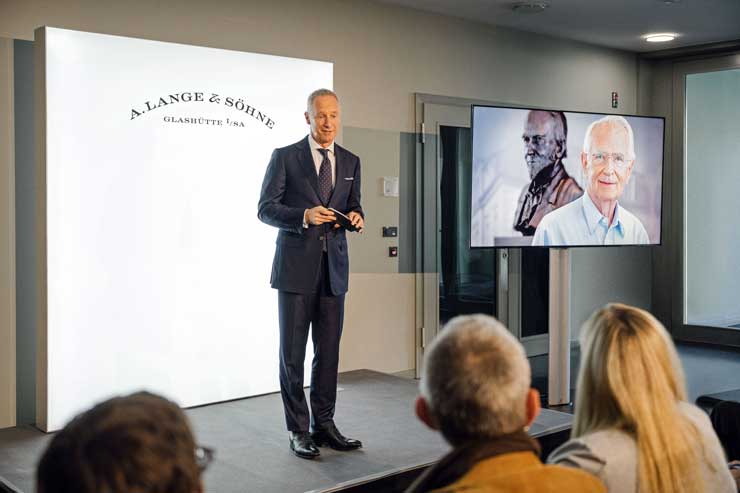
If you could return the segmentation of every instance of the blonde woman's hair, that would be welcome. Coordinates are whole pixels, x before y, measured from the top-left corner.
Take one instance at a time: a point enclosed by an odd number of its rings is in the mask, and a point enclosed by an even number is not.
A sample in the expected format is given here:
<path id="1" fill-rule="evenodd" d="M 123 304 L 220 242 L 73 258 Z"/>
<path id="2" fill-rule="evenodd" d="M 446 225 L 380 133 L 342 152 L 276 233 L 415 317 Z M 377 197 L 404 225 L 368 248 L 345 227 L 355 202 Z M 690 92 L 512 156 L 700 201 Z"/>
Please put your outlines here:
<path id="1" fill-rule="evenodd" d="M 696 449 L 697 428 L 680 412 L 679 402 L 687 399 L 682 369 L 674 346 L 667 332 L 660 322 L 644 310 L 620 304 L 609 304 L 592 315 L 581 330 L 582 361 L 578 379 L 578 397 L 576 401 L 573 434 L 574 438 L 606 428 L 618 428 L 632 435 L 637 440 L 639 491 L 654 493 L 690 493 L 704 491 L 699 465 L 702 458 Z"/>

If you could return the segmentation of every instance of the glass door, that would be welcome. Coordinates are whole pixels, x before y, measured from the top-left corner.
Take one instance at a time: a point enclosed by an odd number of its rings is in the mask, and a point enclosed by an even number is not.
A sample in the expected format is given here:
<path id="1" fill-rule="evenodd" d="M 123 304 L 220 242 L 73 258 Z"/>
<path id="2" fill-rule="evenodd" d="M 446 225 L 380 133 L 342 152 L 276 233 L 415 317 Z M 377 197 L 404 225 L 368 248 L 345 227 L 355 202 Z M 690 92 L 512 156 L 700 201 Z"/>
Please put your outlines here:
<path id="1" fill-rule="evenodd" d="M 674 66 L 673 172 L 677 177 L 672 188 L 673 210 L 681 213 L 673 224 L 677 232 L 675 237 L 676 258 L 681 278 L 674 292 L 673 329 L 676 338 L 686 340 L 740 346 L 740 229 L 732 223 L 740 206 L 740 117 L 740 55 L 679 63 Z"/>
<path id="2" fill-rule="evenodd" d="M 686 78 L 685 99 L 685 260 L 685 322 L 691 325 L 721 327 L 740 329 L 740 229 L 732 225 L 732 219 L 740 208 L 740 69 L 688 74 Z"/>
<path id="3" fill-rule="evenodd" d="M 421 288 L 421 296 L 417 295 L 421 308 L 421 347 L 417 355 L 417 370 L 421 367 L 423 350 L 437 334 L 442 324 L 455 314 L 450 310 L 457 310 L 457 287 L 458 253 L 463 251 L 461 246 L 464 224 L 456 224 L 455 218 L 462 212 L 455 209 L 465 200 L 466 195 L 457 193 L 465 183 L 458 171 L 469 165 L 470 143 L 470 106 L 463 104 L 450 104 L 426 102 L 420 105 L 422 126 L 420 168 L 416 172 L 422 176 L 416 181 L 420 186 L 420 200 L 416 203 L 420 210 L 416 218 L 421 227 L 419 238 L 422 272 L 418 275 L 417 294 Z M 458 187 L 458 177 L 462 180 Z"/>
<path id="4" fill-rule="evenodd" d="M 442 325 L 456 315 L 481 313 L 495 315 L 496 292 L 495 287 L 495 251 L 491 249 L 470 249 L 471 207 L 471 188 L 472 138 L 470 128 L 447 125 L 439 125 L 438 145 L 440 149 L 438 160 L 439 193 L 437 242 L 439 246 L 438 266 L 439 278 L 439 320 Z"/>

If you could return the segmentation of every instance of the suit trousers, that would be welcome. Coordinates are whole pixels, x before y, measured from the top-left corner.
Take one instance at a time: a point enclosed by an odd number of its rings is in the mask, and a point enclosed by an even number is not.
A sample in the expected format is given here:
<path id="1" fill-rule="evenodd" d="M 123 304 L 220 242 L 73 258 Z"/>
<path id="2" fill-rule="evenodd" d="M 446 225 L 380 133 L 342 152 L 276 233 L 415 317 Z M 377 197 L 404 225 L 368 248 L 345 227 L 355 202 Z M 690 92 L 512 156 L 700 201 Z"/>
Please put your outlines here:
<path id="1" fill-rule="evenodd" d="M 280 360 L 279 377 L 287 429 L 296 432 L 309 430 L 309 423 L 314 428 L 319 427 L 332 422 L 335 410 L 339 349 L 343 320 L 345 295 L 334 296 L 331 292 L 327 252 L 323 252 L 315 292 L 310 294 L 294 293 L 278 290 L 278 299 L 280 336 Z M 314 349 L 310 390 L 310 402 L 311 412 L 310 419 L 304 391 L 304 360 L 310 325 Z"/>

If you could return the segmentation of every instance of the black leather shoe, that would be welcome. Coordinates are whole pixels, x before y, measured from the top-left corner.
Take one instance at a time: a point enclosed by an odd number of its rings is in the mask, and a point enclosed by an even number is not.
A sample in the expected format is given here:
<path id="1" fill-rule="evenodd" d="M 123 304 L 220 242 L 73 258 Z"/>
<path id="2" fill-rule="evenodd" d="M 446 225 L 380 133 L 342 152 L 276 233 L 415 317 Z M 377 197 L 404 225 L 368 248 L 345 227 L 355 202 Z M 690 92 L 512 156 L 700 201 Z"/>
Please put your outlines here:
<path id="1" fill-rule="evenodd" d="M 320 452 L 312 439 L 311 435 L 307 432 L 291 432 L 289 434 L 289 438 L 290 448 L 296 456 L 306 459 L 313 459 L 319 456 Z"/>
<path id="2" fill-rule="evenodd" d="M 343 451 L 358 449 L 362 447 L 362 443 L 358 440 L 350 438 L 344 437 L 332 422 L 319 428 L 315 428 L 314 432 L 311 435 L 315 444 L 320 447 L 327 445 L 333 449 Z"/>

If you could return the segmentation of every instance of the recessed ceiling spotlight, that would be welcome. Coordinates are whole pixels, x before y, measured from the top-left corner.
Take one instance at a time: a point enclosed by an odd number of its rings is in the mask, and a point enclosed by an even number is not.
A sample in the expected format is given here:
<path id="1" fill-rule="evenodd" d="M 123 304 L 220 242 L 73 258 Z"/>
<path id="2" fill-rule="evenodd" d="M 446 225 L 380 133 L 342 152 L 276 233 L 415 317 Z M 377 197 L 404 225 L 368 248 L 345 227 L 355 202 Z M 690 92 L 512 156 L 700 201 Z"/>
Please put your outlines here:
<path id="1" fill-rule="evenodd" d="M 663 42 L 667 42 L 671 41 L 675 39 L 677 35 L 674 33 L 656 33 L 652 34 L 644 35 L 643 38 L 648 42 L 658 43 Z"/>
<path id="2" fill-rule="evenodd" d="M 682 0 L 658 0 L 659 2 L 664 4 L 666 5 L 670 5 L 674 4 L 681 3 Z"/>
<path id="3" fill-rule="evenodd" d="M 511 5 L 511 8 L 514 13 L 521 14 L 533 14 L 540 13 L 547 9 L 550 5 L 550 1 L 524 1 L 522 2 L 517 2 Z"/>

